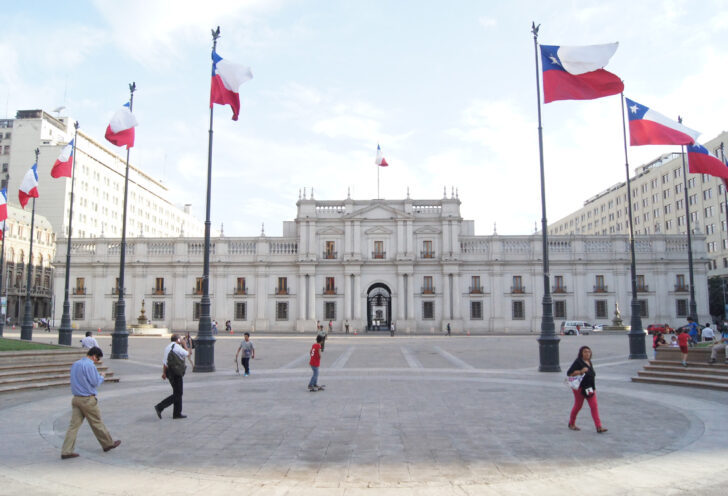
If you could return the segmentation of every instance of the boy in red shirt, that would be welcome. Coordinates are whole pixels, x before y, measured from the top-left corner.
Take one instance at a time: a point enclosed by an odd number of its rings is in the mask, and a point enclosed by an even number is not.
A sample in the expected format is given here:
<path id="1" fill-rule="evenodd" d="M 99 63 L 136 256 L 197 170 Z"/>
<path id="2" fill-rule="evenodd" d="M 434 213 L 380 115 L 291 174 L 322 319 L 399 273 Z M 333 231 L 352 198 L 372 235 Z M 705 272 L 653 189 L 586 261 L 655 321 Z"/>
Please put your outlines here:
<path id="1" fill-rule="evenodd" d="M 312 369 L 313 373 L 308 385 L 309 392 L 314 392 L 323 389 L 323 387 L 319 387 L 317 383 L 322 349 L 321 344 L 323 340 L 322 336 L 318 335 L 316 338 L 316 343 L 313 344 L 310 351 L 310 361 L 309 363 Z"/>
<path id="2" fill-rule="evenodd" d="M 682 361 L 682 365 L 687 368 L 688 345 L 690 338 L 689 333 L 685 330 L 678 335 L 678 343 L 681 353 Z"/>

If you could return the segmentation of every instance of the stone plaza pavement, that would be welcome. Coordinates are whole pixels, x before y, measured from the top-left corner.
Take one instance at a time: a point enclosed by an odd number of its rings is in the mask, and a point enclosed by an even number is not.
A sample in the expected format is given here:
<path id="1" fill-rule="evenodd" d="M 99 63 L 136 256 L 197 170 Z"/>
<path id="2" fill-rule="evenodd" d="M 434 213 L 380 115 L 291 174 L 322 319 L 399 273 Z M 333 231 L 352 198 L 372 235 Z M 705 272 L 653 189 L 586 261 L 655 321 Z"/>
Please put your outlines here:
<path id="1" fill-rule="evenodd" d="M 129 360 L 106 360 L 122 382 L 102 385 L 98 394 L 104 422 L 122 446 L 104 454 L 86 423 L 80 430 L 76 449 L 80 458 L 60 460 L 60 448 L 70 417 L 70 390 L 64 388 L 0 396 L 0 495 L 148 494 L 355 495 L 361 494 L 394 495 L 559 495 L 571 493 L 597 495 L 725 495 L 728 485 L 728 397 L 722 392 L 633 383 L 629 380 L 646 362 L 628 359 L 627 336 L 601 335 L 562 337 L 560 348 L 562 373 L 539 373 L 537 336 L 359 336 L 334 334 L 327 340 L 319 383 L 328 385 L 326 391 L 311 393 L 305 388 L 311 372 L 307 365 L 312 336 L 253 336 L 256 352 L 250 378 L 236 375 L 233 357 L 241 337 L 220 336 L 216 344 L 216 373 L 188 373 L 185 378 L 184 411 L 188 419 L 172 420 L 170 407 L 159 421 L 152 406 L 172 390 L 160 377 L 162 350 L 168 339 L 135 337 L 129 339 Z M 601 417 L 609 433 L 596 434 L 586 403 L 577 421 L 580 433 L 566 429 L 573 396 L 562 382 L 566 370 L 583 343 L 593 348 Z M 56 336 L 36 331 L 33 340 L 51 342 Z M 110 337 L 98 337 L 106 354 L 110 353 Z"/>

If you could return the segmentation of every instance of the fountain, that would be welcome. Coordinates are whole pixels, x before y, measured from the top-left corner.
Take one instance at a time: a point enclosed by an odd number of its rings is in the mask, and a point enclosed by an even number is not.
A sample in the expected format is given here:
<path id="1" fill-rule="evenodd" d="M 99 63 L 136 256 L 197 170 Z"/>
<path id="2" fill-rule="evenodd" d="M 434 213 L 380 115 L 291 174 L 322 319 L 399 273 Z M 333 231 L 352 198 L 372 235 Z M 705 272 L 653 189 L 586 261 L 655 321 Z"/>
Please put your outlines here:
<path id="1" fill-rule="evenodd" d="M 135 335 L 166 336 L 170 334 L 168 328 L 161 328 L 151 324 L 145 313 L 145 299 L 142 300 L 141 312 L 137 320 L 137 324 L 132 324 L 128 326 L 130 334 Z"/>

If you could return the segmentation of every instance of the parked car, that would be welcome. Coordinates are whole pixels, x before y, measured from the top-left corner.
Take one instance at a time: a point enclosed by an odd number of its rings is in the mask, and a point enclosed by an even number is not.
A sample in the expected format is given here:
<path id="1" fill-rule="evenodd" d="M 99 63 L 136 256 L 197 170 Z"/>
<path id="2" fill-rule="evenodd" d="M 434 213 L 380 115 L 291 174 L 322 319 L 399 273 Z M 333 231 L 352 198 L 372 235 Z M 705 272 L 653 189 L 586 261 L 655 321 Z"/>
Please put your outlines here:
<path id="1" fill-rule="evenodd" d="M 562 321 L 560 328 L 562 334 L 568 335 L 589 334 L 593 329 L 592 325 L 584 321 Z"/>
<path id="2" fill-rule="evenodd" d="M 659 332 L 664 333 L 662 334 L 674 333 L 675 329 L 671 328 L 668 324 L 651 324 L 647 326 L 647 334 L 655 334 Z"/>

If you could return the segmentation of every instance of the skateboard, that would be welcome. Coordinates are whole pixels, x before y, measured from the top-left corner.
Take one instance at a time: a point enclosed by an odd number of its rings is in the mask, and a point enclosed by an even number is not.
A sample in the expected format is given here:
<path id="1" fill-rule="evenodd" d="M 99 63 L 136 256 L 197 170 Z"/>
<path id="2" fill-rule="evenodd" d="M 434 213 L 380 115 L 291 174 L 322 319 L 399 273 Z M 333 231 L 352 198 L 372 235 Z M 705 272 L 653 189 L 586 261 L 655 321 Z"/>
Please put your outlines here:
<path id="1" fill-rule="evenodd" d="M 236 367 L 236 374 L 239 375 L 239 365 L 237 357 L 237 355 L 234 359 L 234 360 Z"/>
<path id="2" fill-rule="evenodd" d="M 325 385 L 321 385 L 311 388 L 309 388 L 309 392 L 314 392 L 321 391 L 325 390 Z"/>

